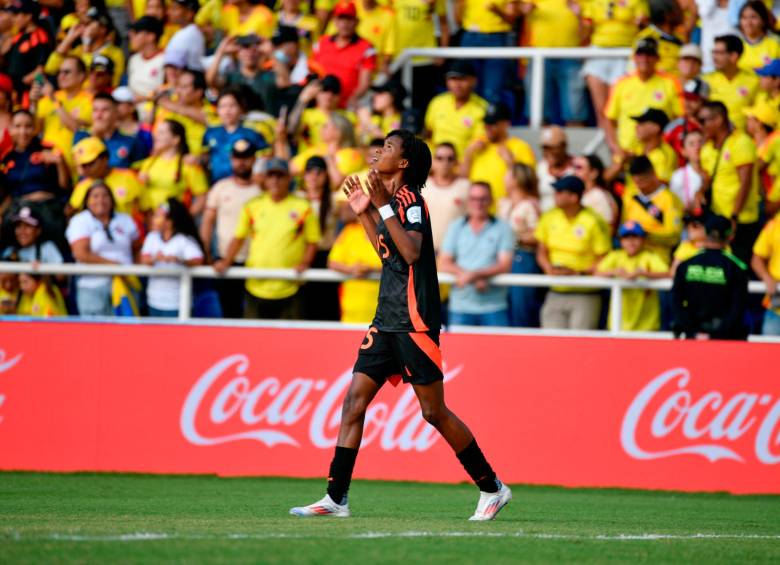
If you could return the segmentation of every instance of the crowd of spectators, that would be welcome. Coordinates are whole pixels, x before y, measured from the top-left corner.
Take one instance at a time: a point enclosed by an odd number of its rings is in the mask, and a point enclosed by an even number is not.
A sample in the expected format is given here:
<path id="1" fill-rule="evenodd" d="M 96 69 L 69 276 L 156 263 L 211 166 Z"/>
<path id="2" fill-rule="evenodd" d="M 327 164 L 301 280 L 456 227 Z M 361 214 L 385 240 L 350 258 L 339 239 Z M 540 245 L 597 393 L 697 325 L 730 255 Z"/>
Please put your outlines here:
<path id="1" fill-rule="evenodd" d="M 4 261 L 172 266 L 212 265 L 220 274 L 235 266 L 306 269 L 327 267 L 357 277 L 342 285 L 265 280 L 198 279 L 191 308 L 201 316 L 370 321 L 379 288 L 365 277 L 382 266 L 339 191 L 347 176 L 365 177 L 388 132 L 406 128 L 428 140 L 434 160 L 425 194 L 441 271 L 455 274 L 456 284 L 441 288 L 451 323 L 582 329 L 605 327 L 608 304 L 602 291 L 562 285 L 549 289 L 496 287 L 490 279 L 500 273 L 543 273 L 570 278 L 586 274 L 631 279 L 671 278 L 679 267 L 708 249 L 707 221 L 725 218 L 731 225 L 721 251 L 735 266 L 767 284 L 763 303 L 746 304 L 745 323 L 767 334 L 780 334 L 780 132 L 780 46 L 772 1 L 681 0 L 395 0 L 0 0 L 0 252 Z M 1 313 L 45 316 L 69 314 L 177 316 L 180 307 L 179 278 L 84 276 L 1 275 Z M 538 140 L 523 140 L 510 129 L 526 120 L 529 68 L 522 60 L 415 59 L 411 93 L 389 69 L 406 48 L 442 46 L 511 47 L 631 47 L 631 59 L 545 60 L 544 128 Z M 653 330 L 674 326 L 675 309 L 669 294 L 636 289 L 623 294 L 623 330 Z M 572 153 L 565 127 L 590 124 L 603 129 L 611 159 Z"/>

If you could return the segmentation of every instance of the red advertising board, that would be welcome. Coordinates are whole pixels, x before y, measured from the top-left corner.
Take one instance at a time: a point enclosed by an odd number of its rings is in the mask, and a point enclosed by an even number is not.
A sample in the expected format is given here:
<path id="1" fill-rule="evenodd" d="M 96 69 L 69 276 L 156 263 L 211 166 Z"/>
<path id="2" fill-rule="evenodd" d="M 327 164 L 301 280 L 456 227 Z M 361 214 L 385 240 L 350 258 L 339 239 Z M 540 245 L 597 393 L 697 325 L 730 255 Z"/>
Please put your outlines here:
<path id="1" fill-rule="evenodd" d="M 362 334 L 356 331 L 82 323 L 4 322 L 0 325 L 0 470 L 102 471 L 320 477 L 326 472 L 338 430 L 341 403 Z M 585 486 L 691 490 L 723 490 L 739 493 L 780 493 L 780 381 L 776 364 L 778 345 L 453 334 L 442 336 L 448 405 L 470 426 L 501 478 L 508 482 Z M 357 478 L 457 482 L 468 478 L 445 442 L 421 418 L 411 386 L 385 386 L 368 411 L 362 450 L 355 470 Z"/>

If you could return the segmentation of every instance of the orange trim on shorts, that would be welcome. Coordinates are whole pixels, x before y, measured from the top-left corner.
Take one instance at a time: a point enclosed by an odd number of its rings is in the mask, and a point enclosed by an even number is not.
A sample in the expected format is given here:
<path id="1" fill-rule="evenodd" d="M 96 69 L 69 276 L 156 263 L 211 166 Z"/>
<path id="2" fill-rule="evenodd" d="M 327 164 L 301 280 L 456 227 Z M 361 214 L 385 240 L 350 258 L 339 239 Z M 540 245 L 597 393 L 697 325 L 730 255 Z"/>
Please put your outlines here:
<path id="1" fill-rule="evenodd" d="M 423 332 L 429 329 L 422 319 L 417 308 L 417 303 L 414 288 L 414 269 L 411 264 L 409 267 L 409 273 L 407 285 L 407 300 L 410 319 L 416 332 Z"/>
<path id="2" fill-rule="evenodd" d="M 442 366 L 442 355 L 439 346 L 426 333 L 416 332 L 411 332 L 408 334 L 415 343 L 436 365 L 439 369 L 443 371 Z"/>

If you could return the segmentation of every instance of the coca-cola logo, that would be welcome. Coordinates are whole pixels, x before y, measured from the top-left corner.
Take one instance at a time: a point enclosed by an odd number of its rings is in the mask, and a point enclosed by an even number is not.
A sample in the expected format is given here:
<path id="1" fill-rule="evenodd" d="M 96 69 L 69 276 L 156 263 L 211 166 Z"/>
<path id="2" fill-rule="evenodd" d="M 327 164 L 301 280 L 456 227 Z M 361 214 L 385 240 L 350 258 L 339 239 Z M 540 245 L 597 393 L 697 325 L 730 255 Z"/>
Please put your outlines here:
<path id="1" fill-rule="evenodd" d="M 689 389 L 692 379 L 686 368 L 674 368 L 653 379 L 636 396 L 625 413 L 621 428 L 621 444 L 626 453 L 636 459 L 649 460 L 684 455 L 701 456 L 714 463 L 720 460 L 729 460 L 745 463 L 750 449 L 759 462 L 768 465 L 780 463 L 780 398 L 767 393 L 738 392 L 730 396 L 714 389 L 695 396 Z M 640 438 L 647 443 L 640 447 Z"/>
<path id="2" fill-rule="evenodd" d="M 268 447 L 283 445 L 299 447 L 307 441 L 316 448 L 327 449 L 336 444 L 341 414 L 341 401 L 352 379 L 351 369 L 346 371 L 333 380 L 298 377 L 284 381 L 272 375 L 254 379 L 248 375 L 250 363 L 246 355 L 236 354 L 224 358 L 205 371 L 188 392 L 180 416 L 180 429 L 186 440 L 194 445 L 209 446 L 244 440 L 257 441 Z M 439 438 L 438 432 L 424 421 L 412 387 L 406 387 L 393 404 L 374 400 L 366 414 L 362 447 L 375 443 L 383 450 L 424 451 L 430 449 Z M 445 372 L 445 382 L 455 378 L 462 370 L 462 365 Z"/>
<path id="3" fill-rule="evenodd" d="M 0 373 L 3 373 L 9 370 L 19 362 L 22 358 L 22 354 L 19 354 L 12 358 L 7 359 L 7 355 L 4 350 L 0 350 Z M 2 409 L 6 398 L 4 394 L 0 391 L 0 409 Z M 0 412 L 0 424 L 3 420 L 3 416 Z"/>

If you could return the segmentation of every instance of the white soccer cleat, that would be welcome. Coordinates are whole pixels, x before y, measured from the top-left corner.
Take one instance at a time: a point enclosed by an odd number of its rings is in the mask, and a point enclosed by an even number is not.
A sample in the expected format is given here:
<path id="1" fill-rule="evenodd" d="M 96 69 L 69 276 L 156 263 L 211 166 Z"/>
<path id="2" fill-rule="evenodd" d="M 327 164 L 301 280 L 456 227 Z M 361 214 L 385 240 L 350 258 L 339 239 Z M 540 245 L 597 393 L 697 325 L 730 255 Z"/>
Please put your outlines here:
<path id="1" fill-rule="evenodd" d="M 470 521 L 486 521 L 493 520 L 501 509 L 511 501 L 512 497 L 511 491 L 506 485 L 502 484 L 501 488 L 496 493 L 480 492 L 480 498 L 476 509 L 474 515 L 469 518 Z"/>
<path id="2" fill-rule="evenodd" d="M 349 517 L 350 515 L 348 504 L 340 505 L 334 502 L 330 496 L 326 494 L 324 498 L 310 505 L 302 507 L 295 507 L 290 509 L 290 514 L 301 517 Z"/>

